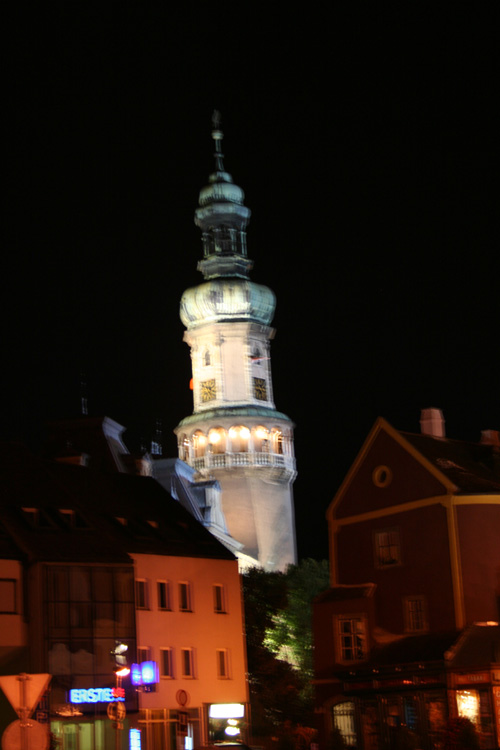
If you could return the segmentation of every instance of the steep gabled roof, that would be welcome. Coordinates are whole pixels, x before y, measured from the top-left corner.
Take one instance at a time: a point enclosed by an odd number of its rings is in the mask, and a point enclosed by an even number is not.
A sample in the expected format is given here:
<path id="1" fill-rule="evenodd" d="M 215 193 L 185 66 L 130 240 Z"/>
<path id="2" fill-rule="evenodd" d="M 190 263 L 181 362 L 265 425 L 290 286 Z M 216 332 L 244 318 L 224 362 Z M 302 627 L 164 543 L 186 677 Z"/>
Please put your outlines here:
<path id="1" fill-rule="evenodd" d="M 500 495 L 500 449 L 495 445 L 454 440 L 422 434 L 408 433 L 396 430 L 384 419 L 379 416 L 343 481 L 327 511 L 327 518 L 338 518 L 339 514 L 345 516 L 351 513 L 356 515 L 361 512 L 354 507 L 351 500 L 348 509 L 341 507 L 352 488 L 357 485 L 361 473 L 367 469 L 367 461 L 372 460 L 375 450 L 379 461 L 395 461 L 401 469 L 403 463 L 408 469 L 411 458 L 418 465 L 428 478 L 427 484 L 434 489 L 428 494 L 417 495 L 417 485 L 412 483 L 405 485 L 408 490 L 412 489 L 414 497 L 407 497 L 405 501 L 446 494 L 455 495 Z M 380 452 L 381 440 L 385 441 L 385 453 Z M 357 494 L 361 497 L 366 493 L 361 491 Z M 385 500 L 390 496 L 390 492 L 385 494 Z M 377 510 L 374 505 L 370 510 Z"/>
<path id="2" fill-rule="evenodd" d="M 441 472 L 449 478 L 457 487 L 456 494 L 465 494 L 500 493 L 500 452 L 496 446 L 434 437 L 427 435 L 401 432 L 402 436 Z"/>

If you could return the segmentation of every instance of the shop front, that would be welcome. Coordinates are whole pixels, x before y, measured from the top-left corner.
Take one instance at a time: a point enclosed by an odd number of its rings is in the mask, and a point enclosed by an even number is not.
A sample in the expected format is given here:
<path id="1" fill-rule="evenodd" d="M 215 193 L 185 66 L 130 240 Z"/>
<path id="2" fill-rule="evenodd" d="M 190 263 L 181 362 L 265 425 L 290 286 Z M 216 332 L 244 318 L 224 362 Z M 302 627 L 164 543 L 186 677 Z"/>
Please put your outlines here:
<path id="1" fill-rule="evenodd" d="M 500 746 L 500 670 L 490 670 L 464 671 L 451 672 L 449 676 L 449 712 L 452 717 L 456 716 L 468 718 L 475 726 L 479 736 L 481 748 L 495 748 Z"/>

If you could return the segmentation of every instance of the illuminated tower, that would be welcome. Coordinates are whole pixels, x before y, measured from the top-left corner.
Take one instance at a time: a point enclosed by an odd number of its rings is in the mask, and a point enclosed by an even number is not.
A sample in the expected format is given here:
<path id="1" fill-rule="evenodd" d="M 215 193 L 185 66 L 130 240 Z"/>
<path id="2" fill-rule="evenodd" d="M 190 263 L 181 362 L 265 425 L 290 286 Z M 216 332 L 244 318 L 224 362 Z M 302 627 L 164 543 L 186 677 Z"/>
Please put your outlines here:
<path id="1" fill-rule="evenodd" d="M 270 343 L 275 331 L 270 327 L 275 307 L 275 296 L 269 288 L 253 283 L 248 277 L 253 263 L 247 258 L 246 231 L 251 212 L 244 204 L 244 194 L 224 169 L 219 118 L 215 112 L 212 135 L 215 145 L 215 172 L 209 176 L 209 185 L 201 190 L 194 223 L 202 230 L 203 258 L 198 265 L 205 281 L 183 293 L 180 309 L 181 319 L 187 329 L 183 338 L 191 348 L 194 408 L 193 414 L 182 420 L 176 429 L 180 457 L 198 471 L 200 480 L 212 477 L 218 480 L 222 489 L 222 507 L 230 534 L 243 545 L 241 564 L 256 563 L 269 570 L 284 570 L 288 564 L 296 562 L 296 551 L 292 485 L 296 474 L 293 441 L 293 424 L 289 418 L 275 409 L 271 376 Z"/>

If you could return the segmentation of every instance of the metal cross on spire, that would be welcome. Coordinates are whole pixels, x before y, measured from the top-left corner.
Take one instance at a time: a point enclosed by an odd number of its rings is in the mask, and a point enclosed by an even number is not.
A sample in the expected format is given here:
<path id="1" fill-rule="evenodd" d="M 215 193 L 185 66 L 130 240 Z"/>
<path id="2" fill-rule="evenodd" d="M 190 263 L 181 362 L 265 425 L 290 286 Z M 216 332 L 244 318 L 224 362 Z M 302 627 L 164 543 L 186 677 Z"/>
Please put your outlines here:
<path id="1" fill-rule="evenodd" d="M 221 115 L 218 110 L 214 110 L 212 117 L 212 137 L 215 142 L 215 146 L 216 150 L 214 154 L 216 165 L 216 170 L 219 172 L 224 172 L 223 157 L 224 156 L 221 149 L 221 142 L 223 138 L 223 133 L 220 128 L 221 122 Z"/>

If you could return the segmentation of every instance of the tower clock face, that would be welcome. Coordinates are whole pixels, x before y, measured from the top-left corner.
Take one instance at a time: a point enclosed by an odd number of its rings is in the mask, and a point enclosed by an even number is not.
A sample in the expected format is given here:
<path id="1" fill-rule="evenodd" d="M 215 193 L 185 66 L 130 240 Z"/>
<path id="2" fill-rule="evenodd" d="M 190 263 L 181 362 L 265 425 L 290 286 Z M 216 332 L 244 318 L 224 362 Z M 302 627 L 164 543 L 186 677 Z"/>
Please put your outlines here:
<path id="1" fill-rule="evenodd" d="M 267 387 L 265 379 L 261 378 L 253 377 L 254 387 L 254 395 L 256 399 L 266 401 L 267 399 Z"/>
<path id="2" fill-rule="evenodd" d="M 201 402 L 208 402 L 216 398 L 216 384 L 215 379 L 209 379 L 201 382 Z"/>

